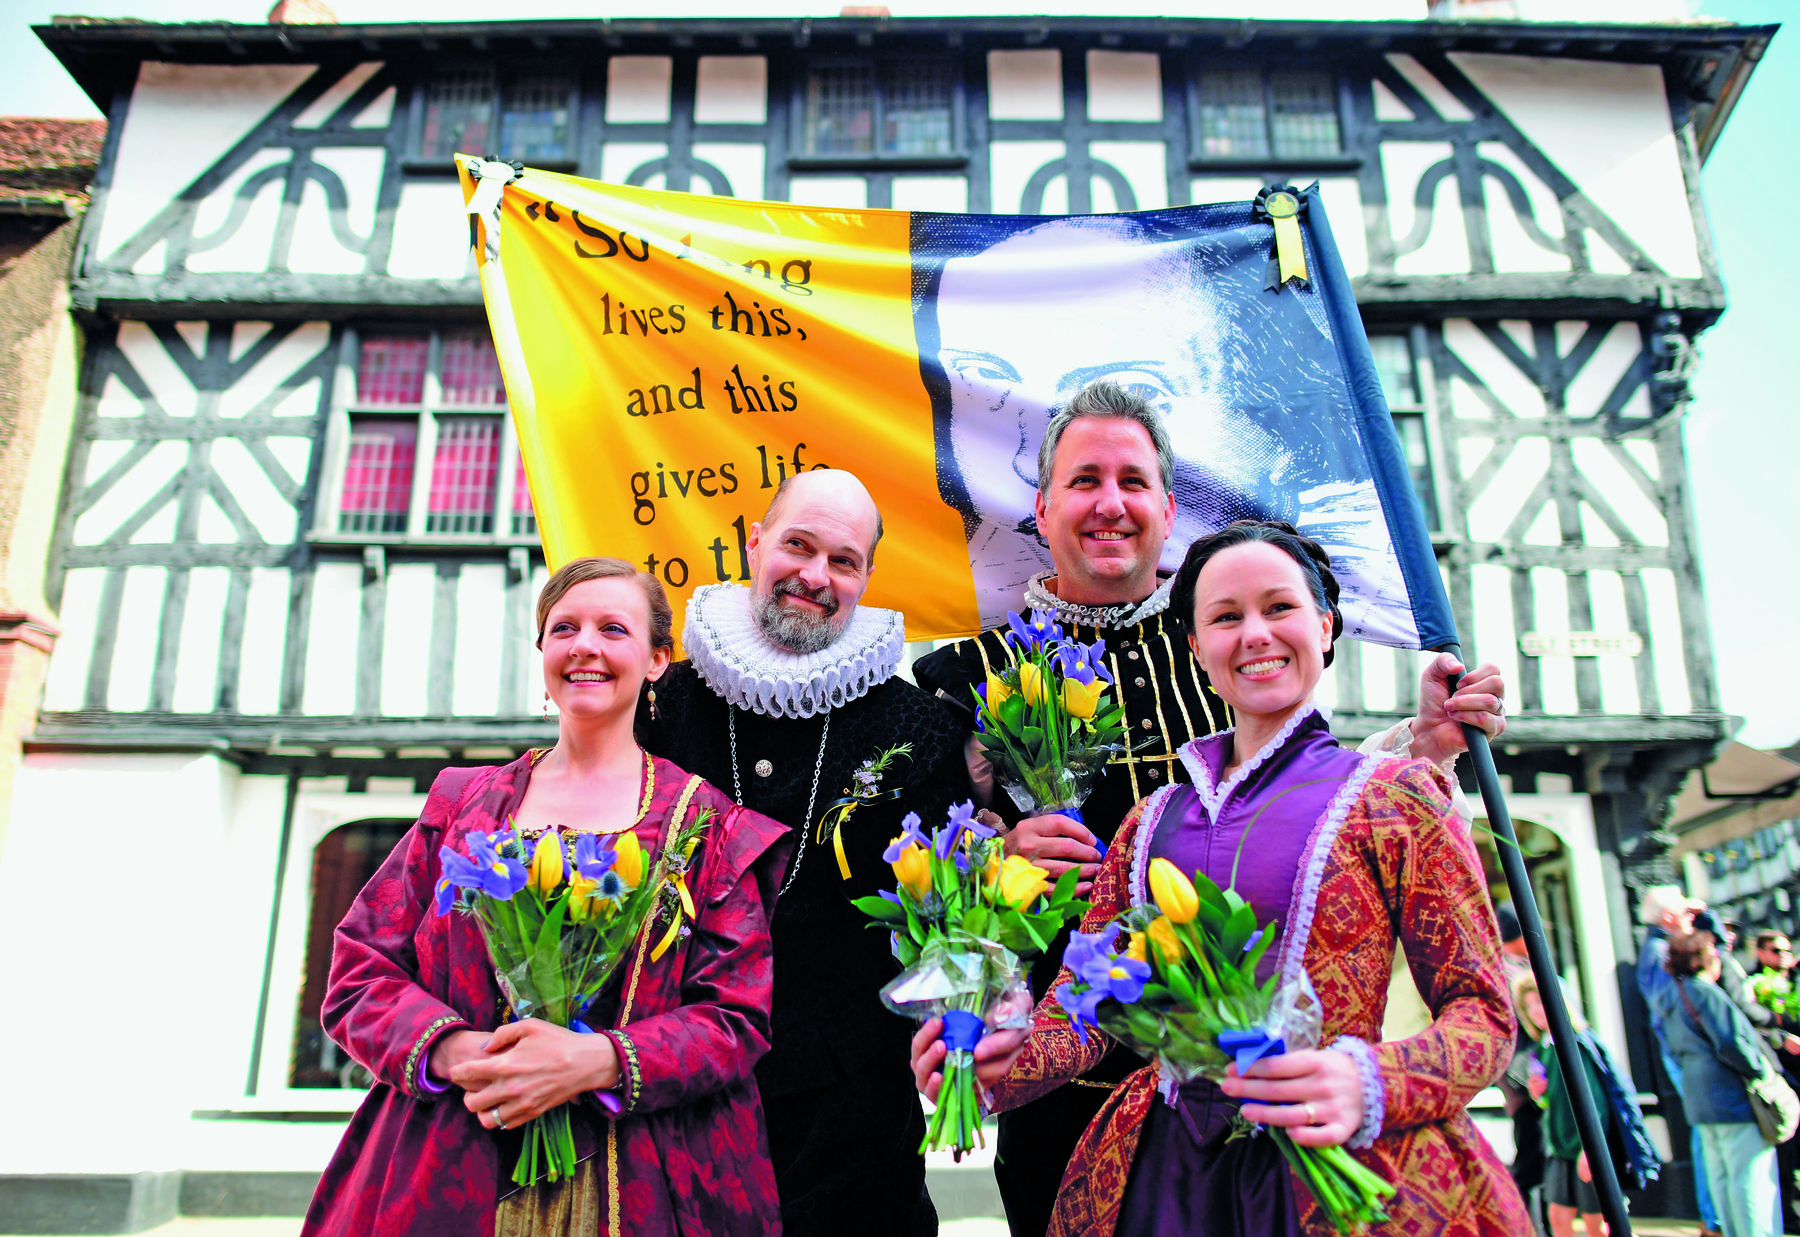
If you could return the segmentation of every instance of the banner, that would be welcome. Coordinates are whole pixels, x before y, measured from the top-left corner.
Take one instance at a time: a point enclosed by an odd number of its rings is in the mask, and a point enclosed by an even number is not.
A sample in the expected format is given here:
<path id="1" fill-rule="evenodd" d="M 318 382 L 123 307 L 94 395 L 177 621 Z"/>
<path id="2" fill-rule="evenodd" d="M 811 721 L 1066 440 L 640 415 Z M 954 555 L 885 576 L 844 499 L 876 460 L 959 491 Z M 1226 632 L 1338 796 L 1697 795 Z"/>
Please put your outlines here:
<path id="1" fill-rule="evenodd" d="M 1164 416 L 1175 449 L 1177 521 L 1161 565 L 1173 571 L 1193 539 L 1242 517 L 1285 518 L 1327 545 L 1342 583 L 1346 635 L 1398 647 L 1432 647 L 1457 638 L 1427 535 L 1352 296 L 1314 190 L 1298 195 L 1300 217 L 1271 218 L 1258 201 L 1125 214 L 1057 217 L 990 216 L 811 207 L 635 189 L 460 157 L 489 314 L 548 562 L 597 553 L 631 559 L 663 579 L 678 607 L 698 585 L 749 578 L 745 540 L 782 479 L 801 469 L 847 468 L 864 480 L 886 524 L 867 600 L 905 612 L 910 640 L 963 636 L 1003 621 L 1031 576 L 1053 565 L 1033 522 L 1038 446 L 1050 418 L 1087 382 L 1104 376 L 1141 391 Z M 1277 226 L 1292 240 L 1275 262 Z"/>

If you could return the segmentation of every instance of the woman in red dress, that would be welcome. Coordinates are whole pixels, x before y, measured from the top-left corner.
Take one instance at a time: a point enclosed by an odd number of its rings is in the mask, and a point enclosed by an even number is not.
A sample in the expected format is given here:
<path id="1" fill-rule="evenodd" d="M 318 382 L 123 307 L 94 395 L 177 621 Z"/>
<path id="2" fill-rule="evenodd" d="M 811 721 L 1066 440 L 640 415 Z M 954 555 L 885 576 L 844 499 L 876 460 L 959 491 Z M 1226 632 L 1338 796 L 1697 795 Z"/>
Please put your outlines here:
<path id="1" fill-rule="evenodd" d="M 444 770 L 436 779 L 422 815 L 360 895 L 338 930 L 322 1017 L 327 1034 L 377 1078 L 321 1180 L 306 1219 L 305 1237 L 429 1234 L 433 1237 L 756 1235 L 779 1232 L 779 1207 L 753 1065 L 766 1052 L 772 975 L 769 921 L 791 844 L 783 825 L 737 806 L 704 781 L 642 751 L 631 728 L 641 689 L 668 667 L 671 611 L 659 584 L 618 559 L 579 559 L 566 564 L 547 582 L 536 608 L 547 695 L 560 709 L 558 743 L 498 768 Z M 467 832 L 499 832 L 510 821 L 526 836 L 551 828 L 614 835 L 630 830 L 650 855 L 705 808 L 716 814 L 689 869 L 698 918 L 675 946 L 653 962 L 645 933 L 585 1021 L 602 1031 L 584 1035 L 535 1018 L 509 1022 L 477 921 L 468 915 L 434 913 L 440 846 L 464 853 Z M 570 1179 L 520 1189 L 509 1179 L 525 1121 L 572 1100 L 579 1167 Z"/>

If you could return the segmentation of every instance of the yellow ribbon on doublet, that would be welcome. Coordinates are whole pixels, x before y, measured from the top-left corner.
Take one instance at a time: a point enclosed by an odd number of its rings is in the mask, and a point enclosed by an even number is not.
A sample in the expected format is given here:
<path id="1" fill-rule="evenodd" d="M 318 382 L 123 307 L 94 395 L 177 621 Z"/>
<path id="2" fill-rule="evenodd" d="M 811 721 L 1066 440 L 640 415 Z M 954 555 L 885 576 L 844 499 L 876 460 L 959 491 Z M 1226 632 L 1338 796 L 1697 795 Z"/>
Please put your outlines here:
<path id="1" fill-rule="evenodd" d="M 1267 195 L 1264 206 L 1273 224 L 1280 283 L 1285 284 L 1291 279 L 1308 282 L 1301 228 L 1298 219 L 1300 203 L 1292 193 L 1274 192 Z"/>

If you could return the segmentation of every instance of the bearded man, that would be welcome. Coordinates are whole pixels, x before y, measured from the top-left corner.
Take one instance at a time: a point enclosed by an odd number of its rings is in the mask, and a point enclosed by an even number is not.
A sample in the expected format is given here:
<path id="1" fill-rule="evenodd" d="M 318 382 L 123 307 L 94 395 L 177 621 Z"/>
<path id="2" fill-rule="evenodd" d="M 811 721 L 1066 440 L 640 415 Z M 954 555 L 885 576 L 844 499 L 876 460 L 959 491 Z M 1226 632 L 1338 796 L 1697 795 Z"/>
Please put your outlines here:
<path id="1" fill-rule="evenodd" d="M 1083 822 L 1058 813 L 1019 821 L 1007 835 L 1007 852 L 1021 854 L 1055 874 L 1079 864 L 1084 884 L 1096 874 L 1102 853 L 1133 804 L 1172 780 L 1188 780 L 1176 752 L 1190 740 L 1231 726 L 1225 703 L 1205 690 L 1205 679 L 1186 644 L 1184 623 L 1167 611 L 1173 580 L 1157 575 L 1157 563 L 1176 520 L 1174 456 L 1163 420 L 1140 394 L 1103 379 L 1085 386 L 1049 423 L 1039 448 L 1036 523 L 1056 569 L 1031 578 L 1019 608 L 1051 613 L 1071 639 L 1105 642 L 1104 659 L 1122 699 L 1133 752 L 1112 760 L 1082 808 Z M 995 1170 L 1013 1237 L 1042 1237 L 1075 1144 L 1116 1083 L 1144 1063 L 1120 1047 L 1084 1079 L 1001 1115 Z M 1364 750 L 1432 760 L 1447 768 L 1465 746 L 1460 724 L 1478 724 L 1492 736 L 1503 730 L 1502 680 L 1491 665 L 1473 671 L 1452 698 L 1447 679 L 1463 667 L 1444 654 L 1424 674 L 1420 715 L 1364 743 Z M 959 704 L 972 704 L 971 690 L 1014 657 L 1002 627 L 931 653 L 913 665 L 917 683 Z M 1005 816 L 1017 816 L 1010 803 L 994 796 L 991 769 L 971 745 L 970 762 L 977 801 L 991 801 Z M 1054 980 L 1063 949 L 1059 939 L 1035 965 L 1031 985 L 1039 1000 Z"/>
<path id="2" fill-rule="evenodd" d="M 701 587 L 689 602 L 683 639 L 688 660 L 673 663 L 638 712 L 639 734 L 647 749 L 705 777 L 741 803 L 793 827 L 799 840 L 772 919 L 775 970 L 770 1051 L 756 1067 L 788 1237 L 936 1233 L 937 1219 L 925 1186 L 922 1113 L 908 1067 L 910 1024 L 883 1007 L 877 993 L 898 972 L 887 942 L 847 900 L 894 884 L 882 854 L 907 812 L 918 812 L 927 830 L 944 821 L 950 805 L 970 797 L 963 751 L 968 717 L 896 676 L 904 656 L 904 619 L 898 612 L 861 606 L 882 529 L 875 503 L 859 480 L 842 470 L 820 470 L 787 478 L 747 538 L 752 584 Z M 819 835 L 819 820 L 833 801 L 867 785 L 856 773 L 868 762 L 903 742 L 912 748 L 881 776 L 876 802 L 858 809 L 843 830 L 845 878 L 830 837 Z"/>

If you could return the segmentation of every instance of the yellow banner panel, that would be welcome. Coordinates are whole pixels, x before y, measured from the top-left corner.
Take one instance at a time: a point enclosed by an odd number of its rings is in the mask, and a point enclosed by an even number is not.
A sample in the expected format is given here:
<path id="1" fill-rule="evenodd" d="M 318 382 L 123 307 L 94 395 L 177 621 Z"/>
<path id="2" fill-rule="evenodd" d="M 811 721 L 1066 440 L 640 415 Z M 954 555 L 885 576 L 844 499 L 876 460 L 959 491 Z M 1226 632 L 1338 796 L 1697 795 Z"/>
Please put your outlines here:
<path id="1" fill-rule="evenodd" d="M 530 171 L 502 192 L 498 272 L 484 266 L 484 286 L 546 555 L 552 567 L 579 555 L 616 555 L 657 574 L 679 609 L 699 584 L 749 580 L 745 540 L 783 478 L 800 469 L 844 468 L 861 477 L 879 504 L 886 525 L 867 602 L 905 611 L 911 638 L 968 634 L 979 627 L 962 518 L 939 499 L 931 404 L 921 379 L 912 318 L 908 213 L 876 210 L 846 211 L 653 191 Z"/>

